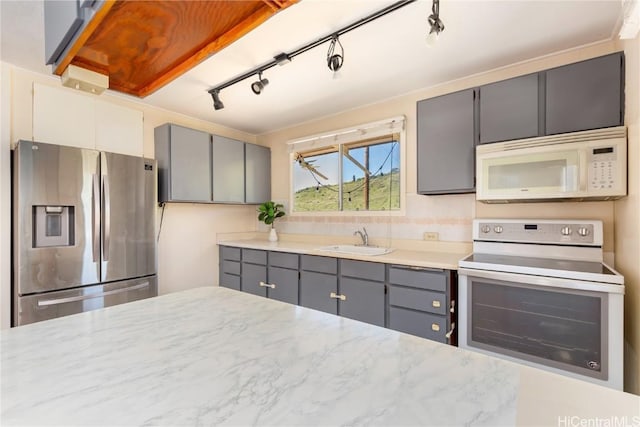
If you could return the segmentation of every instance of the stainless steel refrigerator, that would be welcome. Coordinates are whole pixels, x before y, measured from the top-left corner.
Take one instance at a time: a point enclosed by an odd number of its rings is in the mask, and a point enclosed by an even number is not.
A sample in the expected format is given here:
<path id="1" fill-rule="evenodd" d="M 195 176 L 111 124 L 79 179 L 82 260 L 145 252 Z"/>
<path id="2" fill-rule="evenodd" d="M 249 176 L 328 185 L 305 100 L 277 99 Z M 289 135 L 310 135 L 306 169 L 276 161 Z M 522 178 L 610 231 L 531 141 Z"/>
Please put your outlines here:
<path id="1" fill-rule="evenodd" d="M 91 310 L 157 295 L 155 221 L 157 180 L 154 160 L 105 152 L 20 140 L 14 152 L 13 178 L 13 322 L 15 326 Z"/>

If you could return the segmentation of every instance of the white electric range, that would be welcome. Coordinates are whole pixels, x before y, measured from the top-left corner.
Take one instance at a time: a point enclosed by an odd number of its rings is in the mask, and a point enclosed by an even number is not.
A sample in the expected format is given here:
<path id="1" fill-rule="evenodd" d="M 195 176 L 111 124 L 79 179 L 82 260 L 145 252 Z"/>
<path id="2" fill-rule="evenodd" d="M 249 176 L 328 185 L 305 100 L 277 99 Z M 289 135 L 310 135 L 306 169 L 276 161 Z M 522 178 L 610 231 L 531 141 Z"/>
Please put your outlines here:
<path id="1" fill-rule="evenodd" d="M 623 313 L 624 277 L 603 262 L 603 230 L 601 221 L 567 220 L 528 220 L 476 219 L 473 223 L 473 253 L 459 262 L 459 346 L 465 348 L 582 379 L 621 390 L 623 386 Z"/>

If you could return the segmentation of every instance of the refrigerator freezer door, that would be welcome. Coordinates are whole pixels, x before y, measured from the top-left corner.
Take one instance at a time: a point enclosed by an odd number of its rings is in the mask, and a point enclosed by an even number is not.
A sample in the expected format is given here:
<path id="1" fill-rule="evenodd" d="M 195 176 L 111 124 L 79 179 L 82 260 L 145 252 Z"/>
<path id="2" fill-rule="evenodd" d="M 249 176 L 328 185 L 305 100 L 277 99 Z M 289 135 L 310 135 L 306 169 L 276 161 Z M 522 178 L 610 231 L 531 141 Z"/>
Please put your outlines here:
<path id="1" fill-rule="evenodd" d="M 59 291 L 16 298 L 14 310 L 14 326 L 20 326 L 40 321 L 83 312 L 146 298 L 157 296 L 157 276 L 150 276 L 144 278 L 86 287 L 70 290 Z"/>
<path id="2" fill-rule="evenodd" d="M 14 190 L 13 194 L 14 236 L 13 242 L 15 285 L 14 292 L 18 295 L 24 295 L 93 284 L 100 282 L 99 246 L 100 196 L 98 183 L 99 173 L 99 152 L 95 151 L 20 140 L 14 152 Z"/>
<path id="3" fill-rule="evenodd" d="M 140 277 L 156 273 L 156 250 L 155 223 L 157 182 L 155 161 L 126 155 L 101 152 L 102 222 L 102 257 L 101 282 L 108 282 Z"/>

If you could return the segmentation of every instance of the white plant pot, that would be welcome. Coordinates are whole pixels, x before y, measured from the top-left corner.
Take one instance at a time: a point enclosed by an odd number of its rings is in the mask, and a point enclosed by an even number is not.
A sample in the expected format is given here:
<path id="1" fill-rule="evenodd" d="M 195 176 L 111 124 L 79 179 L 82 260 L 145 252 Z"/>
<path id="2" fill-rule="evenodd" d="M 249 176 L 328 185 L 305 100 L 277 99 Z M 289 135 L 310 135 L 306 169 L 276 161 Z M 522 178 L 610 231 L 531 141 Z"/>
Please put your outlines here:
<path id="1" fill-rule="evenodd" d="M 278 240 L 276 229 L 272 227 L 269 234 L 268 240 L 272 242 L 277 242 Z"/>

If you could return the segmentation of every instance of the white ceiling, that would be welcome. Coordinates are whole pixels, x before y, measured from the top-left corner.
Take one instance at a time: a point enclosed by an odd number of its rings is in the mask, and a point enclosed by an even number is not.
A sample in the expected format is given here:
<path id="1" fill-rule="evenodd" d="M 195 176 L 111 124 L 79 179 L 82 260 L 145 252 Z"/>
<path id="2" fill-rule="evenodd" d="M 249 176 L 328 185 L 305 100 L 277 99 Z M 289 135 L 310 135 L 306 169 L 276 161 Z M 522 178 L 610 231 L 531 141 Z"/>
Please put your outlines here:
<path id="1" fill-rule="evenodd" d="M 337 80 L 325 65 L 328 42 L 300 55 L 287 65 L 273 68 L 263 75 L 271 82 L 258 97 L 250 89 L 251 78 L 221 91 L 220 96 L 225 105 L 224 110 L 214 111 L 211 97 L 207 90 L 268 61 L 279 52 L 289 52 L 336 30 L 394 2 L 379 0 L 303 0 L 281 12 L 241 39 L 143 100 L 146 103 L 255 134 L 264 133 L 445 82 L 533 58 L 614 37 L 620 23 L 622 0 L 517 1 L 441 0 L 440 16 L 446 27 L 435 47 L 429 48 L 424 41 L 428 29 L 427 18 L 431 11 L 431 0 L 421 0 L 340 37 L 345 50 L 345 61 Z M 46 73 L 52 72 L 44 63 L 43 20 L 43 2 L 0 0 L 1 28 L 0 59 L 30 70 Z"/>

